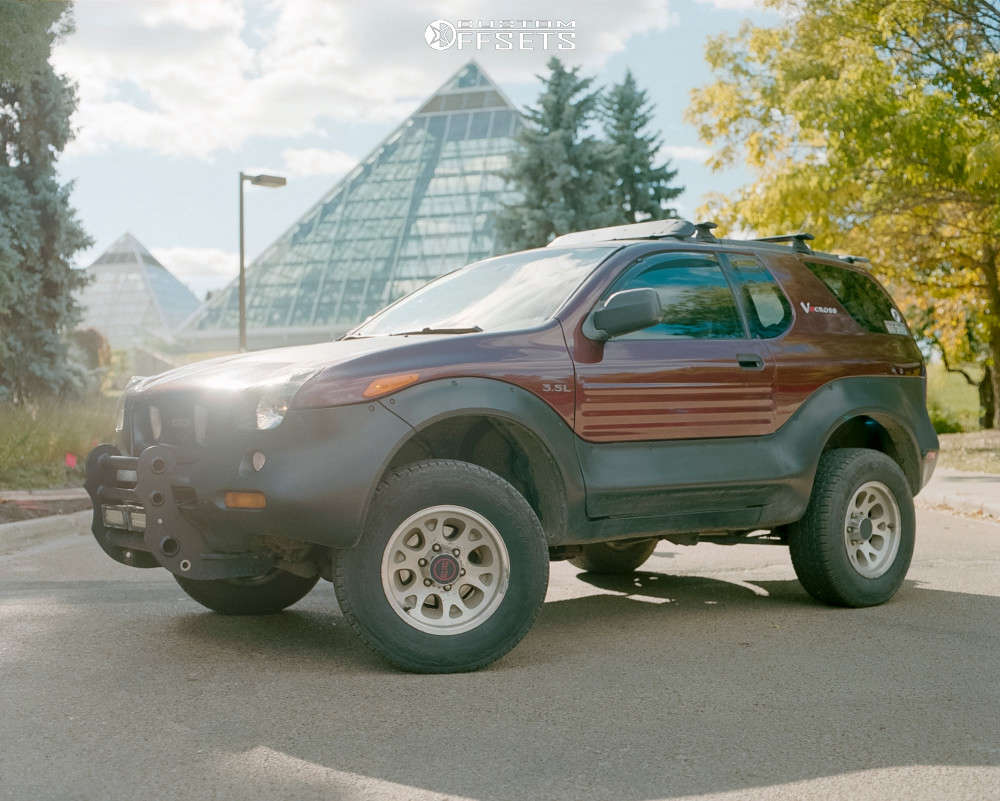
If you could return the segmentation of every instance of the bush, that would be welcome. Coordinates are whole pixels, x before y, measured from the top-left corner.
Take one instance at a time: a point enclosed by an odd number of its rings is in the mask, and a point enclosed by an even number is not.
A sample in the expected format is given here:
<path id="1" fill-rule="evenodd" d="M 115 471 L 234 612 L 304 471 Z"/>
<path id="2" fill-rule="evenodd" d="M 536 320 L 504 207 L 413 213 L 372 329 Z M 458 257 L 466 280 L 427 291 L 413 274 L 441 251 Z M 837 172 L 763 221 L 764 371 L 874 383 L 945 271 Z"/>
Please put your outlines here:
<path id="1" fill-rule="evenodd" d="M 944 409 L 933 403 L 928 404 L 928 411 L 933 427 L 938 434 L 957 433 L 961 432 L 965 430 L 957 415 L 949 410 Z"/>
<path id="2" fill-rule="evenodd" d="M 22 406 L 5 403 L 0 405 L 0 488 L 15 489 L 80 485 L 84 477 L 84 460 L 92 447 L 102 441 L 114 441 L 113 421 L 116 398 L 99 397 L 88 401 L 46 400 Z M 74 454 L 78 461 L 76 469 L 67 468 L 65 460 L 66 453 Z"/>

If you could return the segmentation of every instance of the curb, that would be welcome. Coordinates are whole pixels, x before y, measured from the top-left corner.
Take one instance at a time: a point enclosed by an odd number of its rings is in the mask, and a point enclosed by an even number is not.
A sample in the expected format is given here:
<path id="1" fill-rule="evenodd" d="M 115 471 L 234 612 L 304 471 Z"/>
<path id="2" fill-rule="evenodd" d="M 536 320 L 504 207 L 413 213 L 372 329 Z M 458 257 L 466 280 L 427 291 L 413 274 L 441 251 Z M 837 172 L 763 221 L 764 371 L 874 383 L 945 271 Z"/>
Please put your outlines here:
<path id="1" fill-rule="evenodd" d="M 53 515 L 22 521 L 0 524 L 0 555 L 7 555 L 39 543 L 46 540 L 69 535 L 89 535 L 93 511 L 88 509 L 64 515 Z"/>

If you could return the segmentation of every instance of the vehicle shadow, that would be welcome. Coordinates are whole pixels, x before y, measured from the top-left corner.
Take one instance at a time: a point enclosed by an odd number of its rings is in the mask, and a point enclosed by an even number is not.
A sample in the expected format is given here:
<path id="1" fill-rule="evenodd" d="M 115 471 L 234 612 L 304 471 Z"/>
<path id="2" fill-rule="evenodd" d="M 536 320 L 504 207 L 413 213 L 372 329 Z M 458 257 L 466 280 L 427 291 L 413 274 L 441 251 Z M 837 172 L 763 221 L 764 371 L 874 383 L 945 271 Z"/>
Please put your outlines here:
<path id="1" fill-rule="evenodd" d="M 32 665 L 27 690 L 63 693 L 75 713 L 108 716 L 108 708 L 128 710 L 120 731 L 104 726 L 73 733 L 40 725 L 17 745 L 20 770 L 43 775 L 45 753 L 101 753 L 101 772 L 125 772 L 142 763 L 144 781 L 162 788 L 193 777 L 223 797 L 327 797 L 472 798 L 487 801 L 630 801 L 753 789 L 877 768 L 923 765 L 1000 766 L 1000 715 L 995 668 L 1000 658 L 1000 598 L 925 588 L 910 580 L 890 604 L 865 610 L 832 609 L 813 602 L 795 581 L 731 581 L 646 571 L 623 577 L 577 575 L 594 593 L 546 603 L 533 630 L 511 654 L 481 673 L 445 676 L 415 676 L 394 671 L 362 645 L 334 609 L 332 588 L 322 584 L 299 605 L 279 616 L 236 618 L 192 611 L 173 586 L 132 587 L 129 604 L 108 604 L 96 587 L 68 587 L 66 623 L 33 635 L 53 654 L 76 649 L 74 659 Z M 90 615 L 101 615 L 99 656 L 96 660 L 76 628 Z M 58 581 L 27 592 L 59 596 Z M 20 595 L 8 585 L 1 602 Z"/>

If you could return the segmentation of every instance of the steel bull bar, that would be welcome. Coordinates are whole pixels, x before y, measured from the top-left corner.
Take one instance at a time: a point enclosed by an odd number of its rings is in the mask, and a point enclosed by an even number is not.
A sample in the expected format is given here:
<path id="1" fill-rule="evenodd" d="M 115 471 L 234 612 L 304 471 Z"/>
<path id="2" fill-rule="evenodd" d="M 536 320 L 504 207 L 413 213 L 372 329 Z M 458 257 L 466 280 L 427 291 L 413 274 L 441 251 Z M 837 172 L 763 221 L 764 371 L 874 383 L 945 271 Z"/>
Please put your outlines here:
<path id="1" fill-rule="evenodd" d="M 200 580 L 256 576 L 266 573 L 274 566 L 274 558 L 266 554 L 250 552 L 232 553 L 213 552 L 200 530 L 186 518 L 175 496 L 175 487 L 185 485 L 177 480 L 177 457 L 174 447 L 159 444 L 146 447 L 138 457 L 122 455 L 116 446 L 102 443 L 87 458 L 85 487 L 93 503 L 92 531 L 100 546 L 110 557 L 123 564 L 143 568 L 162 566 L 180 576 Z"/>

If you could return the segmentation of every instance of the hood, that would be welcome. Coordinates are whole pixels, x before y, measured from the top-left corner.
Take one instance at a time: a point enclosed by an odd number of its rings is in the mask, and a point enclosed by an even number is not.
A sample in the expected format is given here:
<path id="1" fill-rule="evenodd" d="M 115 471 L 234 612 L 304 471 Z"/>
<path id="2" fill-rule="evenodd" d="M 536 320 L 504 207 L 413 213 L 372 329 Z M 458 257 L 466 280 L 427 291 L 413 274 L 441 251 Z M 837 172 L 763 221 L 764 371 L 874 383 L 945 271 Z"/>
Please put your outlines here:
<path id="1" fill-rule="evenodd" d="M 137 382 L 132 388 L 132 392 L 153 393 L 178 390 L 223 391 L 239 391 L 296 380 L 303 381 L 323 370 L 349 362 L 360 356 L 397 348 L 408 338 L 375 337 L 364 339 L 352 339 L 301 346 L 270 349 L 214 358 L 179 367 Z"/>

